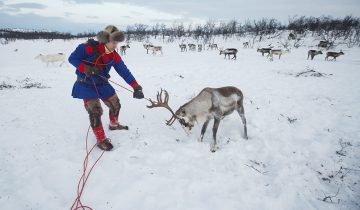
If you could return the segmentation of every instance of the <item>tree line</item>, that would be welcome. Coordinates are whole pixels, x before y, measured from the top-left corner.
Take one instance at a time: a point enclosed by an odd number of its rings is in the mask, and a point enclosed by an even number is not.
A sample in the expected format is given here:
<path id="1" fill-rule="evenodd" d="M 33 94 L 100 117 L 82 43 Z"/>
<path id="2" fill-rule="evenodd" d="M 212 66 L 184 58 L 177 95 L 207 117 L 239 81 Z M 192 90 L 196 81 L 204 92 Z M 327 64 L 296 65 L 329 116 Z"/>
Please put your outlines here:
<path id="1" fill-rule="evenodd" d="M 161 38 L 165 41 L 170 42 L 181 39 L 192 38 L 196 40 L 200 40 L 206 43 L 211 43 L 215 36 L 220 36 L 226 39 L 232 37 L 243 37 L 248 36 L 252 38 L 249 42 L 261 41 L 265 38 L 274 38 L 280 35 L 283 31 L 288 31 L 292 34 L 291 38 L 299 40 L 306 35 L 309 34 L 314 37 L 316 36 L 331 43 L 341 39 L 347 42 L 349 46 L 360 45 L 360 18 L 349 15 L 342 18 L 335 18 L 328 16 L 313 17 L 299 16 L 289 17 L 287 23 L 283 23 L 273 18 L 264 18 L 257 20 L 246 20 L 241 22 L 237 20 L 222 21 L 218 21 L 210 19 L 202 24 L 185 24 L 181 22 L 174 22 L 168 25 L 161 23 L 157 23 L 153 25 L 148 25 L 139 23 L 127 26 L 125 30 L 126 34 L 126 40 L 145 41 L 151 37 L 156 38 Z M 48 31 L 23 31 L 7 29 L 0 29 L 0 39 L 5 41 L 19 39 L 68 39 L 88 37 L 93 37 L 97 34 L 92 32 L 76 34 Z"/>

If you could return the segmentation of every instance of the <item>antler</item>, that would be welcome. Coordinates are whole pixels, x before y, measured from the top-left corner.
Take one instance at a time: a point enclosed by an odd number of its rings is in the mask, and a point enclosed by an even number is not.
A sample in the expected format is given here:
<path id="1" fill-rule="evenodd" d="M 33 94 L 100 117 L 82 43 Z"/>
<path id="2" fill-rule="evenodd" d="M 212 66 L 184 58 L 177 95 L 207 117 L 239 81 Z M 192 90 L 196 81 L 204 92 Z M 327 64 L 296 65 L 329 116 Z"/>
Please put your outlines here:
<path id="1" fill-rule="evenodd" d="M 169 99 L 169 95 L 167 91 L 162 89 L 161 90 L 160 92 L 161 93 L 157 92 L 157 100 L 156 102 L 150 99 L 150 101 L 151 105 L 146 106 L 149 108 L 159 107 L 163 107 L 170 111 L 172 115 L 172 117 L 168 120 L 166 120 L 166 125 L 170 126 L 174 123 L 177 118 L 175 114 L 171 108 L 169 107 L 168 103 Z M 162 97 L 163 95 L 165 96 L 164 98 Z"/>

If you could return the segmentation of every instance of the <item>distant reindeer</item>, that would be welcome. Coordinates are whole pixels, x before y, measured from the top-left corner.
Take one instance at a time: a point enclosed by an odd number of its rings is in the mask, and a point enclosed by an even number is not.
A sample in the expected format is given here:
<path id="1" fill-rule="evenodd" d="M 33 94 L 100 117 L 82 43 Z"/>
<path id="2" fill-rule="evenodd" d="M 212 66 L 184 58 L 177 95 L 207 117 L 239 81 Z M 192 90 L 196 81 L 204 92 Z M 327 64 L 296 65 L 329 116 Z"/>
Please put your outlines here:
<path id="1" fill-rule="evenodd" d="M 249 48 L 249 42 L 244 42 L 243 45 L 244 48 Z"/>
<path id="2" fill-rule="evenodd" d="M 320 41 L 318 45 L 316 45 L 320 48 L 329 48 L 331 44 L 329 41 Z"/>
<path id="3" fill-rule="evenodd" d="M 202 50 L 203 45 L 202 44 L 198 44 L 198 52 L 201 52 Z"/>
<path id="4" fill-rule="evenodd" d="M 165 96 L 163 99 L 163 89 L 157 96 L 157 102 L 151 101 L 151 105 L 147 108 L 163 107 L 169 110 L 172 114 L 171 120 L 167 120 L 167 125 L 171 126 L 174 122 L 177 119 L 183 127 L 189 131 L 193 128 L 196 122 L 200 123 L 204 122 L 201 130 L 200 141 L 202 142 L 205 133 L 209 123 L 214 118 L 214 123 L 212 131 L 213 133 L 213 141 L 210 145 L 210 151 L 215 152 L 217 148 L 217 131 L 221 120 L 226 116 L 231 114 L 236 110 L 241 118 L 244 128 L 244 138 L 248 140 L 247 131 L 247 125 L 245 116 L 245 112 L 243 104 L 243 93 L 238 88 L 231 86 L 227 87 L 215 88 L 205 88 L 193 99 L 183 105 L 174 113 L 168 104 L 169 97 L 168 93 L 164 89 Z"/>
<path id="5" fill-rule="evenodd" d="M 162 56 L 163 55 L 162 46 L 152 46 L 148 48 L 150 49 L 148 50 L 152 50 L 152 54 L 155 55 L 158 53 L 156 52 L 160 52 Z"/>
<path id="6" fill-rule="evenodd" d="M 270 52 L 267 57 L 270 57 L 271 62 L 273 59 L 273 55 L 279 55 L 279 61 L 281 57 L 281 55 L 285 53 L 282 49 L 273 49 L 275 50 L 271 49 Z"/>
<path id="7" fill-rule="evenodd" d="M 196 45 L 191 43 L 189 45 L 188 43 L 189 50 L 192 51 L 196 51 Z"/>
<path id="8" fill-rule="evenodd" d="M 328 60 L 328 57 L 333 57 L 332 61 L 336 61 L 336 58 L 340 56 L 340 55 L 344 55 L 345 54 L 341 51 L 339 52 L 327 52 L 326 55 L 325 60 Z"/>
<path id="9" fill-rule="evenodd" d="M 232 59 L 236 60 L 237 56 L 236 58 L 236 55 L 238 51 L 236 48 L 228 48 L 224 50 L 220 50 L 219 52 L 219 56 L 220 55 L 224 54 L 225 55 L 224 60 L 226 57 L 227 55 L 229 60 L 230 59 L 230 55 L 233 55 Z"/>
<path id="10" fill-rule="evenodd" d="M 47 64 L 45 65 L 48 66 L 50 62 L 51 63 L 53 64 L 57 62 L 61 62 L 60 64 L 60 68 L 65 62 L 66 64 L 66 58 L 64 54 L 62 53 L 57 53 L 59 54 L 54 54 L 44 55 L 40 54 L 34 58 L 37 59 L 38 59 Z"/>
<path id="11" fill-rule="evenodd" d="M 272 48 L 259 48 L 258 47 L 257 52 L 261 52 L 262 54 L 263 57 L 266 52 L 268 55 L 269 55 Z"/>
<path id="12" fill-rule="evenodd" d="M 292 33 L 291 32 L 288 36 L 288 40 L 295 40 L 296 39 L 296 35 Z"/>
<path id="13" fill-rule="evenodd" d="M 130 48 L 129 44 L 121 46 L 120 47 L 120 51 L 121 55 L 126 55 L 126 51 L 129 47 Z"/>
<path id="14" fill-rule="evenodd" d="M 210 44 L 208 44 L 208 46 L 207 50 L 212 49 L 210 50 L 216 49 L 217 50 L 218 49 L 218 45 L 214 43 Z"/>
<path id="15" fill-rule="evenodd" d="M 181 50 L 181 52 L 187 51 L 187 45 L 185 44 L 180 44 L 179 46 Z"/>
<path id="16" fill-rule="evenodd" d="M 146 50 L 148 55 L 148 53 L 150 48 L 154 47 L 154 45 L 150 43 L 146 44 L 143 44 L 143 45 Z"/>
<path id="17" fill-rule="evenodd" d="M 308 53 L 308 57 L 307 58 L 308 60 L 310 56 L 311 58 L 312 61 L 313 59 L 316 55 L 323 54 L 322 51 L 313 50 L 309 50 Z"/>

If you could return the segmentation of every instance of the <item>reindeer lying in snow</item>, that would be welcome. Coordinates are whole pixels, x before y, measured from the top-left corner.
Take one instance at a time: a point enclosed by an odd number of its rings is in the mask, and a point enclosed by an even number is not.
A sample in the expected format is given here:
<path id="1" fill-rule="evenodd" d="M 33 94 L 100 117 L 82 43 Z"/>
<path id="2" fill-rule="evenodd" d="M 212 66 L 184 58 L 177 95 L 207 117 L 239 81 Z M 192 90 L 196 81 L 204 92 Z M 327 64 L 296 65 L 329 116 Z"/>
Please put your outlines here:
<path id="1" fill-rule="evenodd" d="M 220 55 L 224 54 L 225 55 L 224 60 L 226 57 L 227 55 L 229 60 L 230 59 L 230 55 L 233 55 L 232 59 L 236 60 L 236 55 L 238 51 L 236 48 L 228 48 L 224 50 L 220 50 L 219 53 Z"/>
<path id="2" fill-rule="evenodd" d="M 58 54 L 54 54 L 44 55 L 40 54 L 34 58 L 37 59 L 38 59 L 45 63 L 46 63 L 47 67 L 49 64 L 50 63 L 54 64 L 56 62 L 61 62 L 60 65 L 61 68 L 62 64 L 66 63 L 66 58 L 64 54 L 63 53 L 59 53 Z"/>
<path id="3" fill-rule="evenodd" d="M 210 146 L 210 152 L 216 152 L 216 135 L 220 122 L 225 116 L 229 115 L 236 110 L 240 116 L 244 127 L 244 138 L 248 140 L 245 113 L 243 103 L 243 94 L 238 88 L 230 86 L 229 87 L 215 88 L 205 88 L 193 99 L 183 105 L 174 113 L 168 104 L 169 96 L 166 90 L 161 90 L 161 92 L 157 94 L 157 102 L 151 101 L 151 105 L 147 108 L 163 107 L 169 110 L 172 114 L 171 119 L 167 121 L 167 125 L 172 125 L 176 119 L 177 119 L 183 127 L 189 131 L 194 127 L 195 123 L 204 122 L 201 130 L 200 141 L 202 141 L 210 120 L 214 119 L 213 132 L 213 141 Z M 163 99 L 163 91 L 165 95 Z"/>
<path id="4" fill-rule="evenodd" d="M 121 55 L 126 55 L 126 51 L 129 47 L 130 48 L 129 44 L 125 45 L 124 45 L 120 47 L 120 51 Z"/>
<path id="5" fill-rule="evenodd" d="M 152 54 L 155 55 L 156 55 L 157 51 L 158 52 L 162 53 L 160 54 L 163 55 L 162 46 L 152 46 L 148 48 L 150 49 L 148 50 L 152 50 Z"/>

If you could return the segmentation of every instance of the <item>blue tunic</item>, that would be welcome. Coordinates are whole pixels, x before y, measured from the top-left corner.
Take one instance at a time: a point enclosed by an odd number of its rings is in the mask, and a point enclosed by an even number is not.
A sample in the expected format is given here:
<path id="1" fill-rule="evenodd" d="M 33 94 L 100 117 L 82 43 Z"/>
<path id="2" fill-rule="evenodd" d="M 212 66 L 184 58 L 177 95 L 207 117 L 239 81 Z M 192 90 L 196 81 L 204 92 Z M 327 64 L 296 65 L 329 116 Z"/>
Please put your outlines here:
<path id="1" fill-rule="evenodd" d="M 105 52 L 104 44 L 97 43 L 97 48 L 100 52 L 96 52 L 96 48 L 88 43 L 83 43 L 78 46 L 68 59 L 71 64 L 76 67 L 76 76 L 84 80 L 85 82 L 76 81 L 73 86 L 72 93 L 73 98 L 86 99 L 105 99 L 115 94 L 115 90 L 114 89 L 105 78 L 109 78 L 109 72 L 112 66 L 116 71 L 130 86 L 138 85 L 134 77 L 122 60 L 117 52 L 112 52 L 108 54 L 103 53 Z M 84 73 L 84 65 L 88 65 L 93 66 L 90 62 L 94 62 L 99 57 L 99 53 L 101 53 L 102 64 L 98 65 L 101 69 L 100 76 L 96 75 L 92 75 L 91 77 L 86 77 Z"/>

